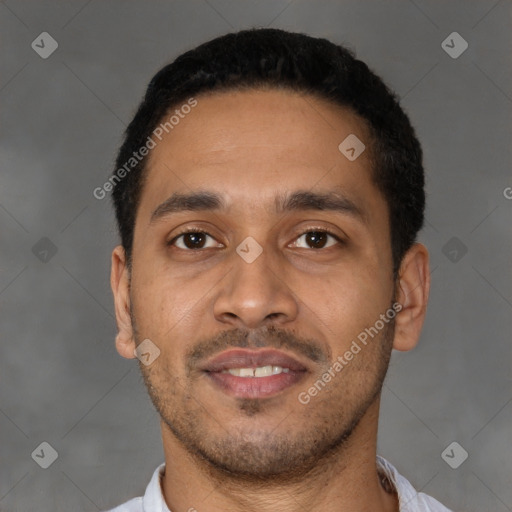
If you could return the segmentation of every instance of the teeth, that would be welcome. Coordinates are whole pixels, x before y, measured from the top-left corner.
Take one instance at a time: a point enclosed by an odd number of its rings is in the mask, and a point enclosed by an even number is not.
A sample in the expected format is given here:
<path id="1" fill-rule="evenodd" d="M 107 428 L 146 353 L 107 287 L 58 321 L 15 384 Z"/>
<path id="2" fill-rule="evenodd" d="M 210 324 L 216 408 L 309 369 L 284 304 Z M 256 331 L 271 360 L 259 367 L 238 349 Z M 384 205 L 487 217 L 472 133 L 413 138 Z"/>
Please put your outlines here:
<path id="1" fill-rule="evenodd" d="M 227 370 L 223 370 L 222 374 L 223 373 L 229 373 L 232 375 L 239 377 L 264 377 L 289 372 L 289 368 L 285 368 L 278 366 L 267 365 L 262 367 L 252 368 L 235 368 Z"/>
<path id="2" fill-rule="evenodd" d="M 263 367 L 259 367 L 254 370 L 254 376 L 257 377 L 263 377 L 272 375 L 273 366 L 265 366 Z"/>
<path id="3" fill-rule="evenodd" d="M 242 368 L 238 370 L 238 372 L 240 377 L 253 377 L 254 375 L 254 370 L 251 368 Z"/>

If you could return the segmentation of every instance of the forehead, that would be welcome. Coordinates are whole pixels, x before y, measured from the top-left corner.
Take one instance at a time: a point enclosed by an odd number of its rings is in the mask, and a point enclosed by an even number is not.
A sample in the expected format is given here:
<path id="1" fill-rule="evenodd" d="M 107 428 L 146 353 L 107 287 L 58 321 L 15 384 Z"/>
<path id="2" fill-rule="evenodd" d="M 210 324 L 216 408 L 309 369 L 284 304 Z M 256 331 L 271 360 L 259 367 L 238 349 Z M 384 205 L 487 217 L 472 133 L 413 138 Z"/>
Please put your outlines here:
<path id="1" fill-rule="evenodd" d="M 369 135 L 365 123 L 349 110 L 313 96 L 282 90 L 252 90 L 240 92 L 231 91 L 197 96 L 195 107 L 181 109 L 179 104 L 172 109 L 179 111 L 161 135 L 161 140 L 155 139 L 156 145 L 151 151 L 147 163 L 147 178 L 142 195 L 138 216 L 149 223 L 155 207 L 174 193 L 189 193 L 195 190 L 215 190 L 228 197 L 228 204 L 243 203 L 246 210 L 258 205 L 274 206 L 276 194 L 294 190 L 335 189 L 343 192 L 346 197 L 367 206 L 380 195 L 371 181 L 371 163 L 369 153 Z M 338 149 L 341 142 L 355 135 L 366 147 L 359 157 L 351 161 Z"/>

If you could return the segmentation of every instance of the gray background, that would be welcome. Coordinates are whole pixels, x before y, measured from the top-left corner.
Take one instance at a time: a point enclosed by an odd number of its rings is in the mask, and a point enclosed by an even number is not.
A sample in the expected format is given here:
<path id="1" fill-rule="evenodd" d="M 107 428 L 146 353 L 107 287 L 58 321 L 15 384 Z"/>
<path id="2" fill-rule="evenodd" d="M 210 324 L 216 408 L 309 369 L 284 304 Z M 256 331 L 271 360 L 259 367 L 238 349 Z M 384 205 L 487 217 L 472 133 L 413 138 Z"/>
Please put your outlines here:
<path id="1" fill-rule="evenodd" d="M 236 1 L 232 0 L 152 1 L 6 1 L 0 2 L 1 65 L 0 94 L 2 113 L 0 208 L 0 382 L 0 511 L 97 511 L 142 494 L 156 465 L 163 461 L 158 418 L 149 401 L 135 360 L 123 360 L 114 349 L 115 324 L 109 281 L 110 252 L 118 240 L 108 199 L 96 200 L 91 191 L 103 184 L 112 167 L 116 148 L 152 74 L 180 53 L 208 39 L 239 28 L 269 26 L 302 31 L 348 45 L 397 91 L 423 142 L 428 183 L 427 225 L 420 235 L 431 251 L 432 285 L 430 308 L 420 344 L 412 353 L 394 353 L 383 395 L 378 452 L 389 459 L 415 486 L 458 511 L 512 511 L 512 369 L 511 202 L 503 193 L 511 185 L 511 1 Z M 470 454 L 467 460 L 455 470 L 440 455 L 455 440 Z M 455 60 L 440 45 L 455 30 L 469 43 L 469 48 Z M 58 43 L 58 49 L 45 60 L 30 45 L 46 30 Z M 31 455 L 44 440 L 59 454 L 49 469 L 42 469 Z"/>

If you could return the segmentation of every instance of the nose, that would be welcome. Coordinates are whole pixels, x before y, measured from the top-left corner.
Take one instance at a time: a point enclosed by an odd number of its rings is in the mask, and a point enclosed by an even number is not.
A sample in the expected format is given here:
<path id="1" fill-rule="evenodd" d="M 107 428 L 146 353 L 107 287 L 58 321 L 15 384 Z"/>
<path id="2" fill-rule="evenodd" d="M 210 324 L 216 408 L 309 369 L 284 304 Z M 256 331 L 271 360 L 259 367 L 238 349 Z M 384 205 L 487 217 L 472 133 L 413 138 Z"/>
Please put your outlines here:
<path id="1" fill-rule="evenodd" d="M 255 329 L 269 323 L 276 324 L 284 324 L 295 320 L 298 313 L 298 302 L 288 283 L 286 270 L 279 266 L 278 258 L 274 258 L 272 263 L 270 252 L 264 249 L 257 259 L 249 263 L 240 257 L 237 252 L 233 254 L 233 266 L 223 280 L 214 304 L 214 316 L 219 322 L 227 323 L 239 328 Z"/>

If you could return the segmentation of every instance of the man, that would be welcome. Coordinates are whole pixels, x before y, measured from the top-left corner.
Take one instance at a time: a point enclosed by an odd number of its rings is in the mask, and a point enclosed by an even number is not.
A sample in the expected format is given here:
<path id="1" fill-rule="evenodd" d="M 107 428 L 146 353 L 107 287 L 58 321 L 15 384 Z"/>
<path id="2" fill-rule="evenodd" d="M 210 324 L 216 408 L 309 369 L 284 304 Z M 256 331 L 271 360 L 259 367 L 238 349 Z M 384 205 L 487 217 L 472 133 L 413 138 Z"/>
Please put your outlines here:
<path id="1" fill-rule="evenodd" d="M 425 197 L 421 147 L 406 115 L 381 80 L 344 48 L 325 40 L 273 29 L 257 29 L 225 35 L 189 51 L 155 75 L 127 132 L 110 181 L 122 243 L 113 250 L 111 279 L 118 329 L 116 348 L 124 358 L 136 357 L 153 403 L 160 415 L 165 461 L 155 471 L 143 497 L 132 499 L 114 511 L 323 511 L 448 511 L 437 500 L 415 490 L 376 450 L 380 396 L 392 349 L 406 351 L 416 346 L 424 319 L 430 283 L 427 249 L 414 240 L 423 223 Z"/>

